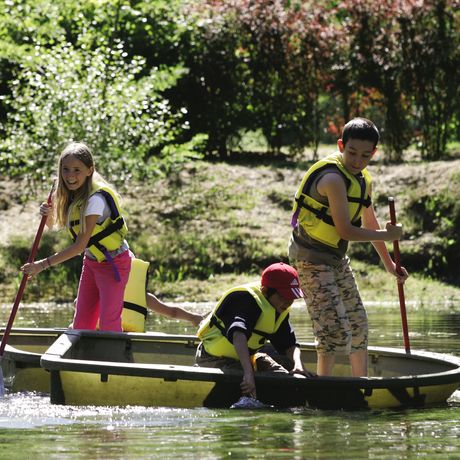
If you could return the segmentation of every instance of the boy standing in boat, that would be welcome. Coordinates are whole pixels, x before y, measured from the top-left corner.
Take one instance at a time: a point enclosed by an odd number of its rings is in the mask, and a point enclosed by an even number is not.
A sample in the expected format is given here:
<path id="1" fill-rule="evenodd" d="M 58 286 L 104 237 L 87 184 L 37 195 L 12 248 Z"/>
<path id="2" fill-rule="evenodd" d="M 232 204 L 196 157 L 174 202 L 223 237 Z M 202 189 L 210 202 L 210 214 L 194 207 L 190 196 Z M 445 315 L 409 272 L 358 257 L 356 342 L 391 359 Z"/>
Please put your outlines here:
<path id="1" fill-rule="evenodd" d="M 289 312 L 294 299 L 303 297 L 296 270 L 289 265 L 282 263 L 274 263 L 263 271 L 261 281 L 233 288 L 226 292 L 200 327 L 197 334 L 201 341 L 196 353 L 196 363 L 200 366 L 226 369 L 233 368 L 243 368 L 243 376 L 241 388 L 243 394 L 257 398 L 254 374 L 254 370 L 279 372 L 312 376 L 304 369 L 294 331 L 289 322 Z M 293 367 L 289 371 L 265 353 L 259 351 L 264 345 L 267 338 L 277 351 L 288 356 Z"/>
<path id="2" fill-rule="evenodd" d="M 385 229 L 380 229 L 371 200 L 371 178 L 366 168 L 376 152 L 379 139 L 378 129 L 371 121 L 364 118 L 354 118 L 345 125 L 337 144 L 339 151 L 315 163 L 306 173 L 295 196 L 294 211 L 292 222 L 293 229 L 289 244 L 289 260 L 297 269 L 312 323 L 317 347 L 317 375 L 331 375 L 337 353 L 349 356 L 353 376 L 367 376 L 367 360 L 368 332 L 367 316 L 346 254 L 349 241 L 371 242 L 379 255 L 387 271 L 397 277 L 398 282 L 403 283 L 409 276 L 403 267 L 401 273 L 397 273 L 396 266 L 387 249 L 385 241 L 400 240 L 403 227 L 387 223 Z"/>

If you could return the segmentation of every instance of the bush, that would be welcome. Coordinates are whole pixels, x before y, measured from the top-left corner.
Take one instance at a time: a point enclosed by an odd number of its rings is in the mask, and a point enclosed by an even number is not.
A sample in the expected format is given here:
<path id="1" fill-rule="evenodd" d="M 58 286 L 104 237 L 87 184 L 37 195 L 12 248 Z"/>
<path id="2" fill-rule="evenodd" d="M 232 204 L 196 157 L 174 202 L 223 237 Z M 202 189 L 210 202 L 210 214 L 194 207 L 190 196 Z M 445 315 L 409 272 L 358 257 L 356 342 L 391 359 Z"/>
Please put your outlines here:
<path id="1" fill-rule="evenodd" d="M 415 267 L 429 275 L 436 276 L 444 280 L 458 284 L 457 272 L 452 268 L 460 265 L 460 237 L 458 231 L 460 227 L 460 206 L 458 199 L 460 192 L 460 173 L 454 173 L 445 178 L 449 183 L 448 187 L 441 189 L 434 194 L 427 191 L 412 195 L 407 207 L 407 217 L 410 223 L 409 227 L 410 231 L 409 238 L 416 240 L 419 236 L 420 244 L 408 244 L 409 252 L 404 258 Z"/>
<path id="2" fill-rule="evenodd" d="M 150 75 L 139 77 L 146 61 L 142 58 L 136 58 L 126 61 L 122 42 L 113 49 L 101 46 L 93 51 L 76 48 L 69 44 L 61 44 L 50 49 L 37 45 L 36 52 L 41 64 L 23 64 L 17 78 L 13 83 L 13 94 L 9 102 L 11 110 L 6 137 L 1 144 L 0 163 L 1 169 L 11 175 L 28 175 L 34 179 L 41 180 L 49 176 L 56 163 L 56 153 L 70 140 L 81 140 L 87 142 L 94 150 L 99 170 L 116 182 L 126 181 L 131 175 L 142 177 L 159 174 L 164 166 L 162 162 L 164 156 L 169 163 L 178 162 L 196 155 L 193 151 L 193 145 L 176 146 L 176 138 L 187 125 L 181 125 L 183 114 L 172 112 L 167 100 L 160 96 L 160 90 L 173 84 L 179 73 L 179 69 L 167 70 L 152 69 Z"/>

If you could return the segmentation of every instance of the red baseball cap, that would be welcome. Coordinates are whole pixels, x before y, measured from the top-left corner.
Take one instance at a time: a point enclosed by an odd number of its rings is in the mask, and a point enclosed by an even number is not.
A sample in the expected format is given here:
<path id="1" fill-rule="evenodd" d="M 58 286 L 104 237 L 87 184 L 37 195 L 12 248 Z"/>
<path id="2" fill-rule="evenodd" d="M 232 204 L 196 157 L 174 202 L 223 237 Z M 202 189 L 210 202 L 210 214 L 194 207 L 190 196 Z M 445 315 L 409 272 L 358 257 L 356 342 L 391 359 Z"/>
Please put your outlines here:
<path id="1" fill-rule="evenodd" d="M 303 297 L 303 293 L 301 289 L 297 271 L 291 266 L 282 262 L 269 265 L 263 272 L 261 282 L 262 286 L 276 289 L 282 297 L 288 300 L 292 300 Z"/>

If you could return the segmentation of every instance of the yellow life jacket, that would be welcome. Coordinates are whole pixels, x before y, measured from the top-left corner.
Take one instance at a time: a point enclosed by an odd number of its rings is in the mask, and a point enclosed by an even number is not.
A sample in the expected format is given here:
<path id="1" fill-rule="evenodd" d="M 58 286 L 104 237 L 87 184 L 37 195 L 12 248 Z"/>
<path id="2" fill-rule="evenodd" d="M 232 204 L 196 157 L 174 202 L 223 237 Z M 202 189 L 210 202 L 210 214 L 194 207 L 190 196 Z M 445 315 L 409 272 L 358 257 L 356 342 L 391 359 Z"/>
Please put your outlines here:
<path id="1" fill-rule="evenodd" d="M 146 293 L 148 278 L 148 271 L 149 263 L 137 258 L 132 258 L 131 267 L 128 281 L 125 288 L 123 309 L 122 312 L 122 328 L 124 332 L 145 332 L 145 325 L 147 314 L 147 304 Z M 99 330 L 99 321 L 96 327 Z"/>
<path id="2" fill-rule="evenodd" d="M 306 173 L 300 185 L 296 194 L 293 209 L 294 214 L 292 223 L 295 228 L 296 224 L 300 225 L 307 234 L 312 238 L 331 247 L 338 248 L 341 239 L 336 229 L 328 206 L 316 200 L 310 196 L 311 187 L 320 172 L 326 169 L 331 169 L 331 166 L 336 168 L 344 178 L 347 186 L 347 195 L 350 218 L 352 225 L 361 227 L 361 218 L 364 207 L 370 206 L 371 202 L 370 193 L 371 177 L 366 168 L 362 172 L 364 181 L 361 181 L 355 176 L 348 172 L 342 162 L 342 157 L 340 153 L 335 153 L 315 163 Z"/>
<path id="3" fill-rule="evenodd" d="M 140 259 L 133 258 L 131 264 L 131 268 L 128 281 L 125 288 L 124 299 L 124 303 L 122 313 L 122 329 L 126 332 L 145 332 L 145 323 L 147 315 L 147 303 L 146 294 L 148 278 L 148 271 L 149 263 Z"/>
<path id="4" fill-rule="evenodd" d="M 252 334 L 248 340 L 248 346 L 250 354 L 254 354 L 258 350 L 265 344 L 267 338 L 278 330 L 281 324 L 288 314 L 291 307 L 287 309 L 276 318 L 276 310 L 262 294 L 260 286 L 256 283 L 239 286 L 231 289 L 224 294 L 213 310 L 203 322 L 197 332 L 197 336 L 201 339 L 206 352 L 217 357 L 226 357 L 239 359 L 234 346 L 223 334 L 224 328 L 224 324 L 216 314 L 221 304 L 229 294 L 239 291 L 245 291 L 251 294 L 256 301 L 261 310 L 261 314 L 258 319 Z"/>
<path id="5" fill-rule="evenodd" d="M 110 217 L 103 222 L 96 225 L 93 231 L 87 247 L 99 263 L 107 258 L 105 252 L 117 250 L 121 245 L 128 231 L 117 196 L 110 188 L 96 185 L 94 185 L 91 195 L 97 193 L 101 193 L 105 199 L 110 209 Z M 71 207 L 68 230 L 73 240 L 75 241 L 80 231 L 80 214 L 81 204 L 77 202 Z"/>

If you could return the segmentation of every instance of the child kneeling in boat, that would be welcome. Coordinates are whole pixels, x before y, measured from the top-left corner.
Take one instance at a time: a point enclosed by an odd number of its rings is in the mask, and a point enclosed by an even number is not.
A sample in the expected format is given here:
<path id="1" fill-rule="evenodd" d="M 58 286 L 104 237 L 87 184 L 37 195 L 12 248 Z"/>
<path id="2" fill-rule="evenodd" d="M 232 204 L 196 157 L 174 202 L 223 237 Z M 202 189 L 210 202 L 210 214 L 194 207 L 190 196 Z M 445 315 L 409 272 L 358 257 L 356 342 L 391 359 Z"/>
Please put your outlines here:
<path id="1" fill-rule="evenodd" d="M 202 323 L 197 334 L 201 341 L 196 352 L 196 365 L 204 367 L 212 367 L 224 369 L 235 368 L 243 368 L 243 379 L 240 386 L 243 394 L 257 398 L 254 371 L 267 371 L 298 374 L 308 377 L 315 375 L 305 369 L 301 360 L 301 356 L 294 331 L 289 321 L 289 312 L 294 300 L 303 297 L 297 273 L 293 267 L 280 262 L 271 265 L 263 271 L 261 281 L 233 288 L 226 292 L 209 315 Z M 286 355 L 290 362 L 289 371 L 266 353 L 261 351 L 267 339 L 279 354 Z"/>

